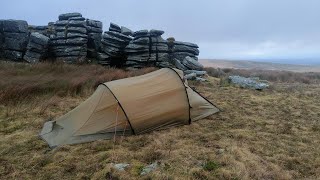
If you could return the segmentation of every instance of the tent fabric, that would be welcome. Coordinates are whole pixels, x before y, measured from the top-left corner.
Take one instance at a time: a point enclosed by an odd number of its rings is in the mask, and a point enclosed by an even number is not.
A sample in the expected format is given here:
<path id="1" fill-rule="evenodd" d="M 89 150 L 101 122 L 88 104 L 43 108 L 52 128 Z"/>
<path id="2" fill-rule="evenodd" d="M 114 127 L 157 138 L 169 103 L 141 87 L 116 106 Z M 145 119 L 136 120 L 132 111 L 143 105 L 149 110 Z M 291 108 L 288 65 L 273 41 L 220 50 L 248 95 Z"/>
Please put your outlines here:
<path id="1" fill-rule="evenodd" d="M 124 135 L 141 134 L 156 130 L 164 129 L 176 126 L 185 125 L 211 115 L 219 111 L 219 109 L 188 86 L 187 81 L 183 82 L 183 71 L 168 68 L 165 68 L 143 75 L 104 83 L 98 86 L 97 90 L 85 101 L 71 111 L 54 121 L 49 121 L 45 123 L 39 136 L 48 143 L 50 147 L 54 147 L 65 144 L 74 144 L 92 141 L 100 139 L 110 139 L 116 135 Z"/>

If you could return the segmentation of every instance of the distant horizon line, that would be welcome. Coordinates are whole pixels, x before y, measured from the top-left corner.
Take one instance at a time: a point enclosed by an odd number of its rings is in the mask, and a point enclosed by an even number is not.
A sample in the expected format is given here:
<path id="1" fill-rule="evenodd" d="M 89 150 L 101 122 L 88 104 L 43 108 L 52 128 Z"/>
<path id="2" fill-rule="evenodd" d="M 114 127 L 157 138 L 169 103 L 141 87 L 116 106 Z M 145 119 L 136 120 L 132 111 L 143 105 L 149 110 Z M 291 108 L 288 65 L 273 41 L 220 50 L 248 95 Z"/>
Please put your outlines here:
<path id="1" fill-rule="evenodd" d="M 244 61 L 257 62 L 270 63 L 285 64 L 302 65 L 306 65 L 310 66 L 313 65 L 320 66 L 320 58 L 319 60 L 311 59 L 275 59 L 250 59 L 252 58 L 244 59 L 239 59 L 233 58 L 235 59 L 227 58 L 199 58 L 199 60 L 215 60 L 232 61 Z"/>

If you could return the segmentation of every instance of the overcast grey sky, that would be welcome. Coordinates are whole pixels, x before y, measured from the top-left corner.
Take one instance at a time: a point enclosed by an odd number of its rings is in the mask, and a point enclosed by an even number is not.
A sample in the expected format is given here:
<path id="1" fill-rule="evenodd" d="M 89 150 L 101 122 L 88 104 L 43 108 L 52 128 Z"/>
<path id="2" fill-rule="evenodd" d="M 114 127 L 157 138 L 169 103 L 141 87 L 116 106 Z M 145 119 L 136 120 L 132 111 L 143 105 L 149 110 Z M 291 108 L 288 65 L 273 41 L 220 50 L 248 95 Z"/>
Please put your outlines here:
<path id="1" fill-rule="evenodd" d="M 200 58 L 249 59 L 314 59 L 316 62 L 320 56 L 320 0 L 196 0 L 160 0 L 156 1 L 146 0 L 54 0 L 49 1 L 43 0 L 3 0 L 0 4 L 0 18 L 5 19 L 22 19 L 27 20 L 29 24 L 38 25 L 42 25 L 46 24 L 50 21 L 56 21 L 59 14 L 69 12 L 80 12 L 87 18 L 95 19 L 103 21 L 105 31 L 108 27 L 110 22 L 129 27 L 133 30 L 148 29 L 161 29 L 165 31 L 164 37 L 174 36 L 176 40 L 187 41 L 197 43 L 200 47 Z"/>

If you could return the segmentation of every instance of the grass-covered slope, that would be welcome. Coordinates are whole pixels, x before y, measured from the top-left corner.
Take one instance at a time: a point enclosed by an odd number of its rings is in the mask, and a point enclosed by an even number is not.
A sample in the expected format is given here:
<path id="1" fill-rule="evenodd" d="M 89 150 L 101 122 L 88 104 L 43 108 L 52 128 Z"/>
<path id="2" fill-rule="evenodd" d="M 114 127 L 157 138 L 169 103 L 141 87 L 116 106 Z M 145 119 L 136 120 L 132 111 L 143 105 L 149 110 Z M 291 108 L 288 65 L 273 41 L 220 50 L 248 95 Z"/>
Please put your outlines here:
<path id="1" fill-rule="evenodd" d="M 98 66 L 83 66 L 40 64 L 34 66 L 24 65 L 0 64 L 0 179 L 123 179 L 273 179 L 316 179 L 320 177 L 320 85 L 314 84 L 273 84 L 271 88 L 264 91 L 258 91 L 243 89 L 231 86 L 220 86 L 220 79 L 210 78 L 208 83 L 189 83 L 206 97 L 220 107 L 223 111 L 206 119 L 200 120 L 190 125 L 154 132 L 149 134 L 118 138 L 115 142 L 111 140 L 103 140 L 90 143 L 69 146 L 65 146 L 51 150 L 38 136 L 43 124 L 48 118 L 60 116 L 74 108 L 88 97 L 99 83 L 116 79 L 147 73 L 155 69 L 144 69 L 132 72 L 127 72 L 122 70 L 108 69 Z M 154 162 L 158 162 L 158 168 L 150 174 L 143 176 L 139 175 L 143 167 Z M 123 171 L 118 171 L 112 168 L 112 163 L 129 163 L 130 167 Z"/>

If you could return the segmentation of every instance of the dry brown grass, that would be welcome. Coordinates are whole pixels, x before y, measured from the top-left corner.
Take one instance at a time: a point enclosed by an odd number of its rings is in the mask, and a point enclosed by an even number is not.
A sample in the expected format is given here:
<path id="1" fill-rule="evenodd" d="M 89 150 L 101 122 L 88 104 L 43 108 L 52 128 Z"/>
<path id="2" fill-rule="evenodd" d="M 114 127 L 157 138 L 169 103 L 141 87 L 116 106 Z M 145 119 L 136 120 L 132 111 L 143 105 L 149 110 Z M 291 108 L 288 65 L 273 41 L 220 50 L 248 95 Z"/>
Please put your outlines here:
<path id="1" fill-rule="evenodd" d="M 99 65 L 72 65 L 60 64 L 44 63 L 33 65 L 23 63 L 19 64 L 15 63 L 0 63 L 0 88 L 0 104 L 5 105 L 8 110 L 8 114 L 19 109 L 24 105 L 26 101 L 33 102 L 38 99 L 37 97 L 47 96 L 51 99 L 50 102 L 58 97 L 77 96 L 86 96 L 92 93 L 95 88 L 101 83 L 113 80 L 144 74 L 155 70 L 155 68 L 148 68 L 137 71 L 127 71 L 120 69 L 110 68 L 106 68 Z M 46 101 L 43 106 L 46 107 Z"/>
<path id="2" fill-rule="evenodd" d="M 91 93 L 71 93 L 66 89 L 54 91 L 53 95 L 48 96 L 44 93 L 36 96 L 44 105 L 34 105 L 26 111 L 18 111 L 7 116 L 6 105 L 0 104 L 0 179 L 320 179 L 320 98 L 320 85 L 290 84 L 275 84 L 274 88 L 263 91 L 257 91 L 237 88 L 231 86 L 219 87 L 219 79 L 211 78 L 209 83 L 189 83 L 210 100 L 218 105 L 223 111 L 206 119 L 200 120 L 190 125 L 154 132 L 149 134 L 119 138 L 115 144 L 110 140 L 102 140 L 94 142 L 57 148 L 51 151 L 44 142 L 37 135 L 48 117 L 57 117 L 69 111 L 83 101 Z M 143 167 L 156 161 L 160 164 L 157 170 L 145 176 L 138 175 Z M 112 168 L 111 163 L 130 163 L 130 167 L 124 171 L 118 171 Z M 88 66 L 81 67 L 67 66 L 72 69 L 61 73 L 72 74 L 80 68 L 87 73 L 91 72 L 86 68 L 101 68 Z M 22 107 L 31 105 L 28 101 L 21 101 Z M 92 87 L 86 85 L 84 91 L 92 91 Z M 104 69 L 104 73 L 116 71 L 111 69 Z M 69 82 L 77 76 L 68 76 Z M 12 75 L 11 78 L 16 79 L 20 75 Z M 7 70 L 0 69 L 0 74 Z M 8 77 L 6 81 L 12 81 Z M 0 86 L 2 90 L 6 86 Z"/>
<path id="3" fill-rule="evenodd" d="M 208 73 L 210 76 L 217 77 L 222 77 L 230 75 L 238 75 L 246 77 L 259 77 L 260 79 L 267 80 L 272 82 L 291 83 L 315 84 L 320 84 L 320 73 L 318 72 L 293 72 L 289 71 L 269 70 L 256 70 L 236 69 L 226 68 L 222 69 L 218 69 L 210 67 L 205 68 L 205 69 Z"/>

